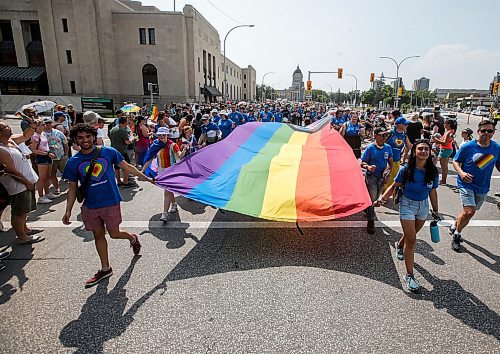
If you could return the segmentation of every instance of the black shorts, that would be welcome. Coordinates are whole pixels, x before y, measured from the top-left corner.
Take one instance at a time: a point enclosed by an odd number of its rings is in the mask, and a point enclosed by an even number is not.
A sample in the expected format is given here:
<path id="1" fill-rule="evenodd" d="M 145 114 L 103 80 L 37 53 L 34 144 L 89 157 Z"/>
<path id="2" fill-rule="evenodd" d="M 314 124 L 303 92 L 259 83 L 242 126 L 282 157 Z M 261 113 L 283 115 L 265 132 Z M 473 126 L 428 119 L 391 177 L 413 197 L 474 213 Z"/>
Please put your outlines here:
<path id="1" fill-rule="evenodd" d="M 130 163 L 130 159 L 129 158 L 127 152 L 122 152 L 121 154 L 126 162 L 129 163 Z M 118 165 L 114 165 L 115 170 L 120 170 L 120 167 Z"/>

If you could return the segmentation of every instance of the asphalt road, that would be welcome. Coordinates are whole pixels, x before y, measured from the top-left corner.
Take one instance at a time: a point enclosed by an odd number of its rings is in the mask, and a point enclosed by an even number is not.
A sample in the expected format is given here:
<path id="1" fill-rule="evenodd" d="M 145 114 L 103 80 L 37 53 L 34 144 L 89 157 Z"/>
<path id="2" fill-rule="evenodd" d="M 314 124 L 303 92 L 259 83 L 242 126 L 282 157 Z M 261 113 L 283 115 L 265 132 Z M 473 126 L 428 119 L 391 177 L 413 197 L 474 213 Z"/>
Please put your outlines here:
<path id="1" fill-rule="evenodd" d="M 418 294 L 408 293 L 403 286 L 404 264 L 394 257 L 393 243 L 401 233 L 396 210 L 379 208 L 376 235 L 367 235 L 362 214 L 333 222 L 301 225 L 304 236 L 293 225 L 268 222 L 216 209 L 179 197 L 180 210 L 166 225 L 159 221 L 163 194 L 154 186 L 139 181 L 140 188 L 122 190 L 124 227 L 139 234 L 143 246 L 142 257 L 134 257 L 126 241 L 110 240 L 109 249 L 114 275 L 93 288 L 85 289 L 82 282 L 99 268 L 99 263 L 91 234 L 82 229 L 78 208 L 74 209 L 73 225 L 65 226 L 60 222 L 65 207 L 64 196 L 50 205 L 43 205 L 28 218 L 33 226 L 45 229 L 46 241 L 32 246 L 16 246 L 10 227 L 0 234 L 0 249 L 7 248 L 13 252 L 0 276 L 0 353 L 63 352 L 93 353 L 100 352 L 310 352 L 487 353 L 500 352 L 500 246 L 498 198 L 493 195 L 500 190 L 500 174 L 495 171 L 490 196 L 463 234 L 465 241 L 463 253 L 453 253 L 445 227 L 441 228 L 441 243 L 431 243 L 428 226 L 419 235 L 416 256 L 416 276 L 425 288 Z M 439 187 L 440 209 L 446 218 L 445 225 L 460 211 L 459 196 L 448 187 Z M 465 116 L 459 115 L 460 128 L 466 127 Z M 478 118 L 472 117 L 470 126 L 475 130 Z M 7 226 L 10 212 L 6 210 L 3 219 Z M 15 128 L 19 122 L 8 120 Z"/>

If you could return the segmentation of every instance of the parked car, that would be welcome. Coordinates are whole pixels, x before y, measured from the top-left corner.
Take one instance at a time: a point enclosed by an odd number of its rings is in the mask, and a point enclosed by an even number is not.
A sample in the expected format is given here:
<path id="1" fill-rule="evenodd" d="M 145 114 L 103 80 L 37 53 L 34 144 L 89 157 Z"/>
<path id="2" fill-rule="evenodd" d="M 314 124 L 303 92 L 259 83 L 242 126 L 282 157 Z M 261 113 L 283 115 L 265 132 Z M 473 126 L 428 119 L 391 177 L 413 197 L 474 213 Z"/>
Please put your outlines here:
<path id="1" fill-rule="evenodd" d="M 489 117 L 490 113 L 488 109 L 481 109 L 479 110 L 478 111 L 478 115 L 485 117 Z"/>

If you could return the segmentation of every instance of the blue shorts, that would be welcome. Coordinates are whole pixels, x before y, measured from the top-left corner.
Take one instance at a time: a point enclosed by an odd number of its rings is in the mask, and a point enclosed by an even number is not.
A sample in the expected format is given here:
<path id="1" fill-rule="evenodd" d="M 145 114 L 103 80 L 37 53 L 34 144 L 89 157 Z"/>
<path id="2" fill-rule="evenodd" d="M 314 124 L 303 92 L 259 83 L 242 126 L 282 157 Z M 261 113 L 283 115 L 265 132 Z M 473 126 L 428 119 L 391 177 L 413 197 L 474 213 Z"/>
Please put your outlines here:
<path id="1" fill-rule="evenodd" d="M 52 158 L 46 155 L 35 155 L 35 161 L 37 165 L 48 165 L 52 164 Z"/>
<path id="2" fill-rule="evenodd" d="M 487 194 L 479 194 L 470 189 L 463 188 L 459 188 L 460 197 L 462 205 L 464 206 L 475 207 L 476 210 L 479 210 L 484 202 L 486 198 Z"/>
<path id="3" fill-rule="evenodd" d="M 445 149 L 441 148 L 439 152 L 438 158 L 448 158 L 452 155 L 453 151 L 453 149 Z"/>
<path id="4" fill-rule="evenodd" d="M 419 201 L 412 200 L 408 198 L 403 195 L 400 202 L 400 220 L 413 220 L 417 219 L 422 220 L 426 220 L 428 216 L 429 212 L 429 200 L 427 197 L 425 200 Z"/>

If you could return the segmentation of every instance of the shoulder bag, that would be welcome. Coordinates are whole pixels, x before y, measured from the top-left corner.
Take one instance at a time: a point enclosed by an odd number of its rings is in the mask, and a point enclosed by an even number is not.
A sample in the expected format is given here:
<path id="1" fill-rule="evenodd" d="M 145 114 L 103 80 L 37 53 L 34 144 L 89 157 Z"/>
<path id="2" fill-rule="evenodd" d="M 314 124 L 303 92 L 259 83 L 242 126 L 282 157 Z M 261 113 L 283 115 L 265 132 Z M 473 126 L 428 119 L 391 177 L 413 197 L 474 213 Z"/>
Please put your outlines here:
<path id="1" fill-rule="evenodd" d="M 99 145 L 94 152 L 94 153 L 93 157 L 91 161 L 83 182 L 77 189 L 76 193 L 76 197 L 78 202 L 81 203 L 85 200 L 86 196 L 86 191 L 91 175 L 100 152 L 101 148 Z"/>

